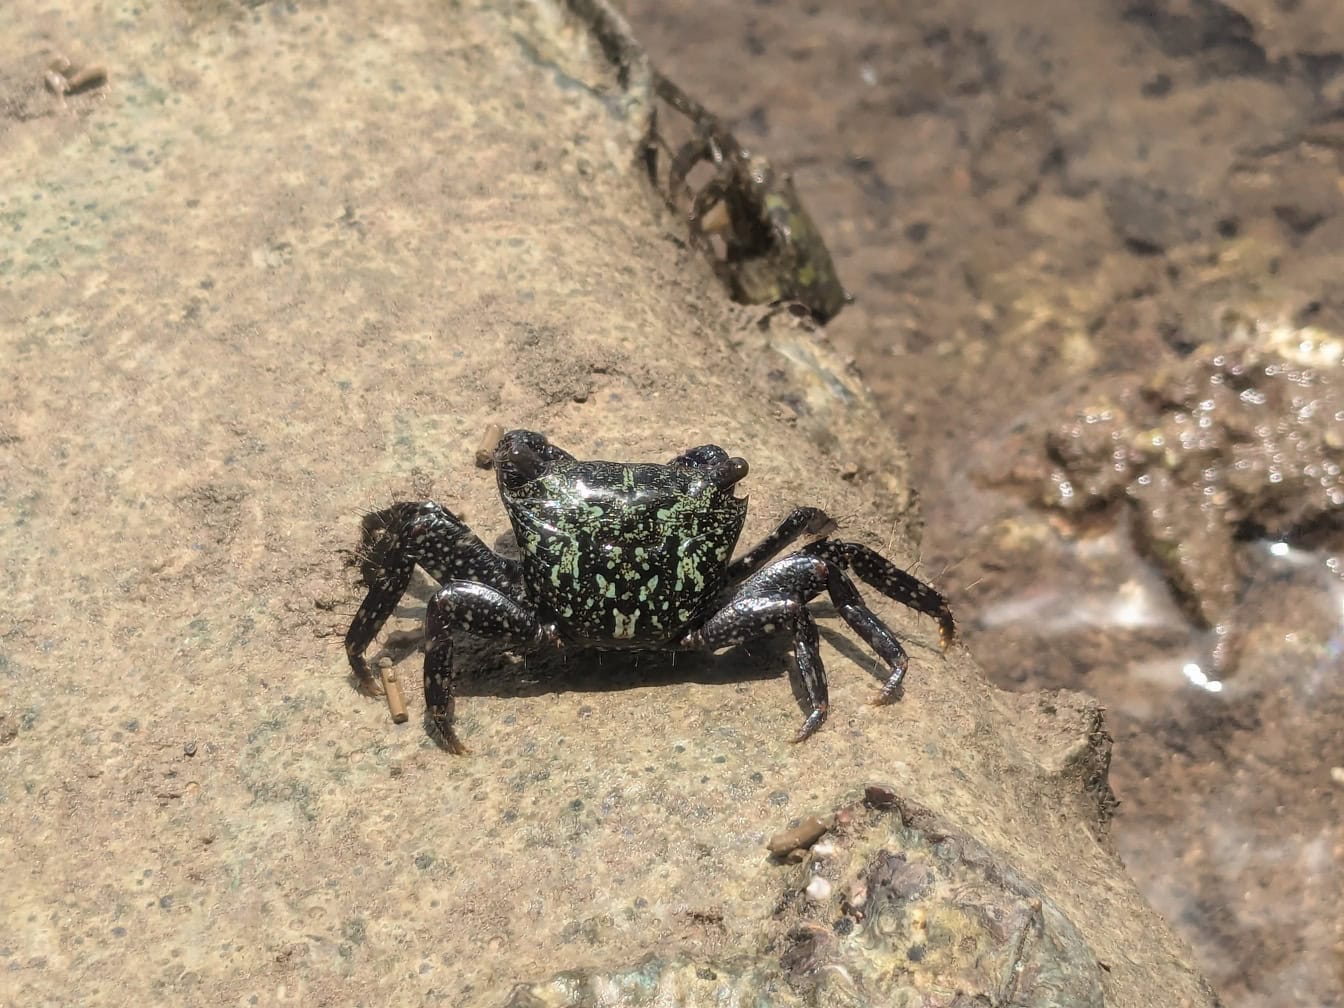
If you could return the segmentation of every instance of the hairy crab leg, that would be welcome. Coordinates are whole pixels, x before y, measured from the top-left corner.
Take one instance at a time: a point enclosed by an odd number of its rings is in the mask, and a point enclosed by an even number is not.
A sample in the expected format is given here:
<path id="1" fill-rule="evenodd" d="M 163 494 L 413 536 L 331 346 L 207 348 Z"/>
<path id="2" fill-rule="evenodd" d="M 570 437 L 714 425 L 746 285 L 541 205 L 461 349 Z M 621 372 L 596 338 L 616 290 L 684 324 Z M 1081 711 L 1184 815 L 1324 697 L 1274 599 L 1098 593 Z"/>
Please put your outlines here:
<path id="1" fill-rule="evenodd" d="M 908 668 L 908 654 L 894 634 L 864 603 L 854 583 L 838 565 L 828 563 L 827 589 L 832 603 L 846 624 L 860 636 L 887 666 L 888 676 L 873 703 L 879 705 L 890 702 L 899 692 Z"/>
<path id="2" fill-rule="evenodd" d="M 442 583 L 450 578 L 469 579 L 506 588 L 522 582 L 518 564 L 491 551 L 455 514 L 433 502 L 402 502 L 365 517 L 362 571 L 368 590 L 345 637 L 345 649 L 361 691 L 379 696 L 383 690 L 367 664 L 365 652 L 408 588 L 414 566 L 418 564 L 435 580 Z"/>
<path id="3" fill-rule="evenodd" d="M 823 539 L 803 547 L 800 553 L 821 558 L 843 569 L 851 570 L 866 583 L 888 597 L 914 610 L 935 618 L 939 623 L 941 645 L 945 650 L 956 638 L 955 622 L 947 599 L 933 587 L 898 567 L 875 551 L 859 543 Z"/>

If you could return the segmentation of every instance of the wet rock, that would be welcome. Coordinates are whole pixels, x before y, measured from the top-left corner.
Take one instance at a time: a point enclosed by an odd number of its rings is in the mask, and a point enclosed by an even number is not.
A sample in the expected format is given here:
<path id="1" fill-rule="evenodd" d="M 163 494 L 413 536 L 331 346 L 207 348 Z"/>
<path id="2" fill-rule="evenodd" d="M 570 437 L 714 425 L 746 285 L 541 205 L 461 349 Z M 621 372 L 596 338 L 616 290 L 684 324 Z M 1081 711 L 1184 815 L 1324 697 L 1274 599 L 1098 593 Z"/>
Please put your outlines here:
<path id="1" fill-rule="evenodd" d="M 804 923 L 852 939 L 864 924 L 837 904 L 872 861 L 828 837 L 799 866 L 772 863 L 761 843 L 826 793 L 880 771 L 1017 866 L 1109 962 L 1112 1008 L 1208 1001 L 1178 942 L 1072 812 L 1071 784 L 1040 773 L 964 648 L 942 653 L 930 628 L 883 609 L 911 656 L 902 702 L 867 708 L 873 677 L 835 615 L 821 612 L 833 706 L 827 732 L 790 747 L 797 714 L 780 648 L 739 649 L 719 656 L 583 656 L 523 663 L 463 645 L 461 681 L 471 756 L 453 760 L 425 739 L 415 646 L 423 613 L 411 597 L 384 640 L 418 722 L 404 727 L 352 687 L 341 639 L 358 599 L 339 551 L 357 540 L 360 518 L 397 499 L 445 499 L 489 540 L 507 526 L 490 477 L 474 468 L 474 448 L 489 423 L 534 425 L 599 457 L 654 458 L 711 439 L 751 456 L 752 540 L 801 502 L 844 514 L 847 532 L 912 563 L 918 519 L 903 454 L 857 378 L 818 330 L 731 305 L 702 263 L 672 242 L 637 158 L 649 128 L 648 66 L 632 40 L 587 29 L 620 20 L 604 3 L 428 5 L 398 0 L 367 10 L 278 5 L 273 16 L 231 18 L 235 4 L 127 7 L 116 24 L 73 7 L 61 30 L 145 72 L 122 74 L 88 130 L 54 117 L 13 122 L 16 156 L 0 159 L 6 238 L 0 299 L 22 330 L 4 388 L 5 502 L 18 507 L 0 527 L 9 609 L 15 736 L 0 747 L 0 827 L 18 864 L 43 866 L 7 877 L 4 904 L 30 923 L 13 934 L 11 962 L 49 964 L 13 972 L 16 1003 L 267 1002 L 282 988 L 317 1002 L 498 1004 L 517 981 L 600 964 L 689 961 L 685 984 L 713 984 L 725 948 L 763 958 L 738 969 L 762 1002 L 794 998 L 779 955 L 848 956 L 853 950 L 789 938 Z M 51 43 L 36 12 L 0 38 L 5 55 Z M 1030 893 L 999 885 L 990 895 L 1030 937 Z M 183 938 L 209 923 L 213 953 L 182 962 Z M 788 394 L 802 404 L 794 420 L 777 411 Z M 50 843 L 75 822 L 80 843 Z M 849 458 L 862 462 L 852 483 L 838 469 Z M 158 783 L 165 766 L 193 781 Z"/>
<path id="2" fill-rule="evenodd" d="M 1141 547 L 1161 569 L 1192 616 L 1206 628 L 1228 621 L 1244 576 L 1237 547 L 1240 540 L 1257 537 L 1293 539 L 1340 529 L 1344 503 L 1344 385 L 1339 368 L 1344 343 L 1325 330 L 1228 310 L 1222 319 L 1226 337 L 1168 364 L 1146 380 L 1126 375 L 1102 385 L 1071 418 L 1044 434 L 1045 470 L 1035 497 L 1043 505 L 1081 518 L 1118 501 L 1130 507 Z"/>
<path id="3" fill-rule="evenodd" d="M 1200 237 L 1202 232 L 1200 205 L 1181 191 L 1169 189 L 1134 178 L 1120 178 L 1108 185 L 1103 193 L 1106 211 L 1117 233 L 1135 252 L 1156 253 Z"/>
<path id="4" fill-rule="evenodd" d="M 1220 6 L 1233 10 L 1245 20 L 1257 45 L 1264 49 L 1269 59 L 1278 61 L 1291 56 L 1337 57 L 1344 49 L 1344 35 L 1337 16 L 1339 8 L 1334 0 L 1225 0 Z"/>
<path id="5" fill-rule="evenodd" d="M 1273 151 L 1258 157 L 1245 159 L 1229 177 L 1228 196 L 1239 215 L 1248 219 L 1272 215 L 1287 229 L 1289 239 L 1300 239 L 1344 210 L 1344 196 L 1339 189 L 1335 152 L 1314 143 L 1301 143 L 1282 151 Z"/>
<path id="6" fill-rule="evenodd" d="M 1123 5 L 1125 19 L 1147 27 L 1154 43 L 1169 56 L 1194 60 L 1204 73 L 1214 76 L 1254 73 L 1263 69 L 1267 61 L 1265 52 L 1256 39 L 1253 24 L 1231 5 L 1215 0 L 1194 0 L 1180 4 L 1163 3 L 1158 0 L 1128 0 Z"/>

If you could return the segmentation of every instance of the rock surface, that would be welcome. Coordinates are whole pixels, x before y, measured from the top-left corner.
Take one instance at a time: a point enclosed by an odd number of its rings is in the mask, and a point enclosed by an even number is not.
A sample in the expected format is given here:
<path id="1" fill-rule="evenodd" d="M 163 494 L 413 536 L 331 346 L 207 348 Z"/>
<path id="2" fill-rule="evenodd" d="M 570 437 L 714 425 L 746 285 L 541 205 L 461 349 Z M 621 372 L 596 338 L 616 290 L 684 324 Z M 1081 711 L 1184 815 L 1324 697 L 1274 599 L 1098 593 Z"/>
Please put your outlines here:
<path id="1" fill-rule="evenodd" d="M 515 985 L 575 968 L 616 969 L 650 956 L 729 957 L 776 916 L 798 868 L 769 860 L 765 839 L 873 779 L 993 853 L 1070 924 L 1097 962 L 1106 1005 L 1210 1005 L 1216 1001 L 1162 921 L 1142 904 L 1106 842 L 1105 736 L 1095 705 L 1073 695 L 1011 697 L 991 690 L 966 652 L 938 653 L 935 627 L 884 607 L 913 656 L 904 702 L 871 709 L 868 654 L 829 620 L 823 632 L 833 687 L 830 723 L 804 746 L 786 745 L 798 716 L 779 647 L 698 659 L 579 657 L 556 668 L 483 651 L 461 684 L 460 726 L 473 755 L 456 760 L 352 690 L 339 640 L 358 599 L 342 564 L 364 511 L 408 494 L 449 500 L 489 540 L 507 527 L 471 452 L 489 423 L 532 426 L 591 456 L 664 458 L 688 444 L 713 439 L 752 459 L 750 539 L 799 503 L 822 504 L 900 563 L 916 558 L 903 458 L 859 397 L 829 415 L 818 394 L 788 395 L 799 346 L 824 357 L 824 341 L 741 323 L 632 167 L 644 124 L 638 67 L 615 68 L 571 12 L 545 3 L 382 4 L 376 14 L 216 1 L 120 8 L 23 0 L 0 13 L 0 213 L 7 241 L 0 253 L 0 545 L 6 606 L 0 629 L 0 850 L 10 868 L 0 896 L 0 1001 L 16 1004 L 500 1004 Z M 55 59 L 107 70 L 101 83 L 69 92 L 42 83 Z M 414 711 L 420 702 L 414 654 L 398 668 Z"/>

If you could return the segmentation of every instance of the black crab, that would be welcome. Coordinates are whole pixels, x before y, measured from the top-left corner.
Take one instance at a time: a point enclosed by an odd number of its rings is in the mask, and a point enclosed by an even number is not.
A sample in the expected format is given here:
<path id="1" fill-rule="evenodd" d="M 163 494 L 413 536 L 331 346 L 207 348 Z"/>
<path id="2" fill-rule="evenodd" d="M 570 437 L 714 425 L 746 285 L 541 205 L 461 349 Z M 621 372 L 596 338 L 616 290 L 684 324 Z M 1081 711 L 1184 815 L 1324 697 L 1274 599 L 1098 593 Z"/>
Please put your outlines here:
<path id="1" fill-rule="evenodd" d="M 806 507 L 794 509 L 771 535 L 734 561 L 731 557 L 746 518 L 747 501 L 733 493 L 749 465 L 715 445 L 699 445 L 663 464 L 581 461 L 531 430 L 504 433 L 494 453 L 499 492 L 520 549 L 520 561 L 491 551 L 455 514 L 433 502 L 403 502 L 369 516 L 364 528 L 382 530 L 363 566 L 368 592 L 345 637 L 346 652 L 361 690 L 375 695 L 382 691 L 363 655 L 405 592 L 417 564 L 442 586 L 428 604 L 424 672 L 425 705 L 446 749 L 466 752 L 454 729 L 453 633 L 461 632 L 511 645 L 676 651 L 716 650 L 785 631 L 793 635 L 797 668 L 811 710 L 792 741 L 800 742 L 815 732 L 827 717 L 828 693 L 816 627 L 807 603 L 825 591 L 842 619 L 875 651 L 886 671 L 875 704 L 895 699 L 908 669 L 908 655 L 891 630 L 866 606 L 847 570 L 888 597 L 937 620 L 944 649 L 956 635 L 952 612 L 941 593 L 862 544 L 824 537 L 835 525 L 821 509 Z M 773 558 L 805 534 L 823 536 L 784 558 Z"/>
<path id="2" fill-rule="evenodd" d="M 734 299 L 745 304 L 801 303 L 820 324 L 832 319 L 851 300 L 839 280 L 830 252 L 787 173 L 777 170 L 766 158 L 748 151 L 719 119 L 656 70 L 653 78 L 657 95 L 691 123 L 694 136 L 673 150 L 656 128 L 652 129 L 645 145 L 645 165 L 656 188 L 662 189 L 669 207 L 685 216 L 693 246 L 703 251 Z M 711 176 L 696 190 L 689 184 L 690 176 L 703 165 L 711 169 Z M 666 153 L 665 183 L 660 183 L 659 153 Z"/>

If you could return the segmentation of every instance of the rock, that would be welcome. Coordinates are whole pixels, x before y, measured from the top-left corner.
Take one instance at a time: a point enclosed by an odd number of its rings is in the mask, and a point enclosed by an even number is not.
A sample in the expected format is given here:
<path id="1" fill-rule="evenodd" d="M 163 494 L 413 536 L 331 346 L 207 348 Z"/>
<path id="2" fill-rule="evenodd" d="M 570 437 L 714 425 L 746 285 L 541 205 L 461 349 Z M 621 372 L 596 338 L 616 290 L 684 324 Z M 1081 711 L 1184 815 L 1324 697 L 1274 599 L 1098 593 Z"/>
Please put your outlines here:
<path id="1" fill-rule="evenodd" d="M 516 985 L 599 964 L 686 963 L 694 974 L 782 924 L 778 900 L 800 881 L 762 849 L 767 836 L 873 779 L 935 817 L 964 866 L 987 851 L 1006 927 L 1033 947 L 1002 962 L 1079 963 L 1112 1007 L 1214 1003 L 1183 947 L 1141 899 L 1079 805 L 1079 778 L 1053 768 L 1076 741 L 1076 724 L 1028 738 L 963 649 L 941 653 L 931 622 L 881 607 L 912 657 L 903 701 L 876 709 L 864 645 L 823 617 L 832 709 L 826 728 L 801 746 L 787 744 L 799 716 L 779 647 L 706 656 L 574 655 L 546 663 L 463 643 L 458 724 L 472 755 L 448 757 L 424 733 L 413 598 L 383 639 L 414 717 L 394 726 L 384 703 L 355 693 L 340 640 L 358 601 L 350 568 L 363 514 L 428 494 L 449 503 L 490 543 L 507 529 L 489 474 L 476 470 L 474 451 L 489 424 L 536 427 L 589 456 L 660 459 L 709 439 L 751 459 L 749 540 L 803 502 L 846 516 L 845 532 L 907 565 L 918 555 L 908 465 L 857 379 L 815 330 L 729 304 L 704 260 L 667 239 L 682 223 L 662 211 L 636 161 L 649 126 L 648 63 L 604 4 L 391 3 L 371 8 L 205 3 L 62 11 L 61 31 L 82 40 L 108 81 L 71 108 L 5 121 L 0 311 L 13 327 L 1 396 L 6 709 L 19 728 L 0 747 L 0 824 L 12 865 L 0 902 L 13 927 L 0 957 L 14 1003 L 263 1003 L 283 993 L 310 1003 L 500 1004 Z M 785 915 L 824 921 L 855 877 L 879 888 L 890 873 L 875 849 Z M 21 0 L 0 39 L 0 67 L 49 45 L 42 5 Z M 933 828 L 877 809 L 883 852 L 937 859 Z M 790 996 L 760 961 L 741 983 L 761 999 Z M 791 941 L 790 970 L 853 948 Z M 0 93 L 0 115 L 47 101 L 38 64 L 18 103 Z M 193 776 L 162 801 L 166 771 Z M 186 762 L 182 739 L 210 740 Z"/>

